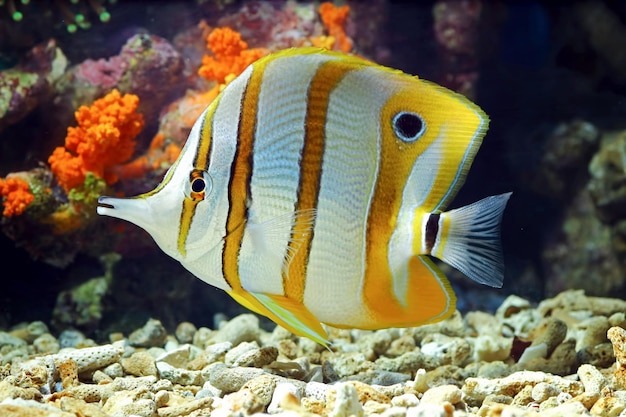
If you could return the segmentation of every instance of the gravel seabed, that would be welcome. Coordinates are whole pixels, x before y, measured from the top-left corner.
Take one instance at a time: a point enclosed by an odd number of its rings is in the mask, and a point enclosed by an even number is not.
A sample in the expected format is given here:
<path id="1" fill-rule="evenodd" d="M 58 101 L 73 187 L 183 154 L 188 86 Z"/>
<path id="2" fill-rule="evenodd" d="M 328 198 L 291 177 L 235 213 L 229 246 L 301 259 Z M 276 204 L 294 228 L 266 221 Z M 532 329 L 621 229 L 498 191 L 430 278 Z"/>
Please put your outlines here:
<path id="1" fill-rule="evenodd" d="M 372 331 L 328 329 L 332 345 L 329 350 L 307 339 L 296 337 L 278 326 L 272 333 L 261 329 L 256 315 L 244 314 L 222 322 L 217 330 L 196 327 L 191 323 L 181 323 L 173 334 L 168 334 L 159 321 L 153 319 L 129 335 L 111 334 L 109 344 L 98 345 L 77 331 L 65 331 L 54 337 L 43 322 L 33 322 L 0 334 L 0 416 L 114 417 L 238 416 L 260 414 L 285 416 L 316 415 L 343 416 L 573 416 L 577 415 L 626 416 L 626 300 L 586 296 L 582 291 L 567 291 L 534 306 L 526 300 L 510 295 L 493 315 L 482 312 L 458 313 L 440 323 L 414 328 Z"/>

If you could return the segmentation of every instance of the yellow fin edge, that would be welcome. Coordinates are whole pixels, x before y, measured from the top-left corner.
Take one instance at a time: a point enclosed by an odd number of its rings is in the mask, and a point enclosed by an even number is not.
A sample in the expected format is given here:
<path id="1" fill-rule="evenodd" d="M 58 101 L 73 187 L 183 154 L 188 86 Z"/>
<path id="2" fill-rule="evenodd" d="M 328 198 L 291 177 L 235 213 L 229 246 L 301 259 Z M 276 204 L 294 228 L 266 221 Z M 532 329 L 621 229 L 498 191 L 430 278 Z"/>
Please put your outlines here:
<path id="1" fill-rule="evenodd" d="M 227 291 L 227 293 L 237 302 L 256 313 L 267 317 L 296 335 L 309 338 L 327 348 L 329 347 L 328 335 L 314 315 L 301 303 L 280 295 L 273 295 L 258 293 Z"/>

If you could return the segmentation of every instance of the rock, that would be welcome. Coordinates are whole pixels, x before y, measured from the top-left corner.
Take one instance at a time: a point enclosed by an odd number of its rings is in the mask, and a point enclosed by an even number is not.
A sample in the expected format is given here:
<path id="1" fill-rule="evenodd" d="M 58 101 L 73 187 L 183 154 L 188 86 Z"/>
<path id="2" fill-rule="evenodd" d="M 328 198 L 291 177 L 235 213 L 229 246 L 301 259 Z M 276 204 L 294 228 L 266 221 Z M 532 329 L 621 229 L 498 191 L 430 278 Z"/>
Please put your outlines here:
<path id="1" fill-rule="evenodd" d="M 275 361 L 278 357 L 278 349 L 273 346 L 267 346 L 260 348 L 251 350 L 241 355 L 235 360 L 234 365 L 238 366 L 262 368 L 263 367 L 269 365 Z"/>
<path id="2" fill-rule="evenodd" d="M 289 382 L 282 382 L 277 384 L 272 394 L 272 397 L 270 403 L 267 408 L 267 412 L 271 414 L 275 414 L 283 411 L 285 403 L 290 404 L 296 403 L 295 404 L 299 405 L 301 397 L 300 390 L 297 386 Z M 321 398 L 325 398 L 325 394 L 324 396 Z"/>
<path id="3" fill-rule="evenodd" d="M 587 350 L 592 348 L 607 341 L 607 330 L 611 327 L 608 321 L 608 318 L 603 316 L 596 316 L 585 320 L 577 325 L 576 328 L 579 335 L 577 338 L 576 349 L 577 353 L 581 351 Z"/>
<path id="4" fill-rule="evenodd" d="M 395 397 L 391 399 L 391 404 L 394 406 L 405 407 L 403 408 L 413 407 L 418 405 L 420 401 L 415 394 L 407 393 L 408 394 L 403 394 Z"/>
<path id="5" fill-rule="evenodd" d="M 391 341 L 388 349 L 384 352 L 386 357 L 394 358 L 402 355 L 408 352 L 414 351 L 416 347 L 415 341 L 413 337 L 409 335 L 403 335 L 396 339 Z"/>
<path id="6" fill-rule="evenodd" d="M 532 309 L 529 301 L 518 296 L 514 295 L 509 295 L 499 307 L 496 311 L 495 316 L 503 324 L 503 334 L 510 337 L 515 336 L 522 336 L 527 335 L 536 324 L 539 318 L 534 310 Z"/>
<path id="7" fill-rule="evenodd" d="M 157 375 L 157 369 L 154 358 L 151 355 L 144 351 L 134 352 L 129 358 L 122 358 L 121 363 L 124 373 L 140 377 L 142 376 Z"/>
<path id="8" fill-rule="evenodd" d="M 18 399 L 5 401 L 0 405 L 0 414 L 4 417 L 75 417 L 77 414 L 62 411 L 50 405 L 44 404 L 31 400 L 25 400 Z"/>
<path id="9" fill-rule="evenodd" d="M 157 368 L 159 377 L 170 381 L 175 384 L 185 385 L 183 386 L 192 385 L 202 386 L 205 382 L 205 378 L 202 371 L 196 371 L 178 368 L 172 366 L 165 362 L 156 362 L 156 368 Z"/>
<path id="10" fill-rule="evenodd" d="M 327 394 L 330 389 L 330 385 L 318 382 L 310 382 L 306 384 L 305 391 L 305 397 L 312 397 L 321 400 L 326 400 Z"/>
<path id="11" fill-rule="evenodd" d="M 232 343 L 228 342 L 219 343 L 207 346 L 206 348 L 198 353 L 195 358 L 190 361 L 187 365 L 188 368 L 194 370 L 199 370 L 211 364 L 216 362 L 225 360 L 225 354 L 232 349 Z M 192 345 L 195 347 L 197 345 Z"/>
<path id="12" fill-rule="evenodd" d="M 102 369 L 103 373 L 104 373 L 111 378 L 115 378 L 124 376 L 124 372 L 122 367 L 120 363 L 114 363 L 108 366 L 107 366 Z"/>
<path id="13" fill-rule="evenodd" d="M 626 408 L 626 402 L 618 397 L 612 396 L 602 396 L 594 404 L 589 411 L 595 416 L 603 416 L 609 417 L 622 415 L 622 413 Z"/>
<path id="14" fill-rule="evenodd" d="M 73 329 L 66 329 L 61 332 L 58 338 L 59 343 L 61 348 L 66 348 L 70 347 L 75 348 L 79 347 L 80 344 L 85 341 L 86 337 L 83 333 L 77 330 Z"/>
<path id="15" fill-rule="evenodd" d="M 594 202 L 599 217 L 606 223 L 614 223 L 620 219 L 624 219 L 626 214 L 626 207 L 624 203 L 626 196 L 626 189 L 623 185 L 624 177 L 626 170 L 626 131 L 616 132 L 603 135 L 599 151 L 594 156 L 589 164 L 589 171 L 591 178 L 588 184 L 588 189 Z"/>
<path id="16" fill-rule="evenodd" d="M 541 382 L 532 387 L 532 391 L 531 395 L 533 400 L 539 403 L 543 402 L 549 398 L 558 395 L 560 392 L 559 388 L 552 384 L 545 382 Z"/>
<path id="17" fill-rule="evenodd" d="M 37 388 L 31 387 L 25 388 L 19 387 L 9 382 L 7 379 L 0 381 L 0 402 L 4 402 L 8 399 L 14 399 L 18 398 L 26 400 L 41 400 L 42 395 Z"/>
<path id="18" fill-rule="evenodd" d="M 194 336 L 197 331 L 197 329 L 195 325 L 189 322 L 182 322 L 177 326 L 175 331 L 175 335 L 177 339 L 180 343 L 192 343 Z"/>
<path id="19" fill-rule="evenodd" d="M 209 376 L 209 380 L 213 386 L 221 390 L 226 393 L 231 393 L 239 390 L 245 383 L 254 378 L 264 374 L 263 370 L 256 368 L 236 367 L 230 368 L 222 364 L 215 364 L 214 366 L 208 368 Z"/>
<path id="20" fill-rule="evenodd" d="M 592 365 L 586 364 L 582 364 L 578 369 L 577 374 L 584 387 L 585 392 L 592 393 L 600 393 L 604 387 L 608 386 L 608 381 L 601 372 Z"/>
<path id="21" fill-rule="evenodd" d="M 380 357 L 375 362 L 376 367 L 379 369 L 392 372 L 409 373 L 419 368 L 431 369 L 436 368 L 436 361 L 426 357 L 421 351 L 409 351 L 395 358 Z"/>
<path id="22" fill-rule="evenodd" d="M 562 417 L 577 416 L 588 415 L 588 411 L 582 403 L 578 402 L 568 402 L 556 406 L 556 407 L 540 412 L 542 417 Z"/>
<path id="23" fill-rule="evenodd" d="M 80 399 L 88 403 L 95 403 L 107 399 L 112 396 L 115 390 L 113 384 L 96 385 L 92 384 L 81 384 L 76 386 L 68 388 L 66 392 L 74 398 Z"/>
<path id="24" fill-rule="evenodd" d="M 461 366 L 469 357 L 471 353 L 471 345 L 463 338 L 435 334 L 426 337 L 422 340 L 421 353 L 435 362 L 437 366 L 444 365 L 452 365 Z"/>
<path id="25" fill-rule="evenodd" d="M 373 368 L 373 364 L 365 358 L 363 354 L 359 352 L 355 352 L 353 353 L 338 355 L 328 361 L 336 373 L 341 378 L 359 373 Z"/>
<path id="26" fill-rule="evenodd" d="M 275 378 L 269 375 L 265 374 L 256 377 L 245 383 L 242 387 L 242 389 L 247 389 L 251 391 L 259 400 L 264 406 L 268 406 L 272 399 L 273 394 L 277 384 L 277 382 Z"/>
<path id="27" fill-rule="evenodd" d="M 190 414 L 195 411 L 200 410 L 207 409 L 206 415 L 210 414 L 210 408 L 214 401 L 214 399 L 210 397 L 206 397 L 208 398 L 203 398 L 189 401 L 179 405 L 175 405 L 158 408 L 158 417 L 173 417 L 184 416 Z"/>
<path id="28" fill-rule="evenodd" d="M 257 341 L 260 335 L 259 320 L 255 315 L 249 314 L 242 314 L 232 319 L 226 323 L 215 333 L 210 336 L 210 343 L 230 342 L 233 346 L 237 346 L 240 342 L 246 342 Z"/>
<path id="29" fill-rule="evenodd" d="M 163 362 L 167 363 L 173 367 L 182 368 L 186 367 L 190 360 L 192 348 L 193 345 L 185 344 L 163 353 L 156 357 L 156 362 Z M 194 349 L 199 350 L 194 345 L 193 347 Z"/>
<path id="30" fill-rule="evenodd" d="M 99 405 L 94 404 L 90 404 L 80 399 L 65 396 L 65 397 L 60 398 L 60 406 L 61 410 L 66 411 L 73 414 L 77 416 L 100 417 L 110 417 L 102 411 Z"/>
<path id="31" fill-rule="evenodd" d="M 626 330 L 620 327 L 612 327 L 608 330 L 607 335 L 613 346 L 615 358 L 617 363 L 614 370 L 615 384 L 621 389 L 626 389 Z"/>
<path id="32" fill-rule="evenodd" d="M 447 403 L 439 404 L 427 403 L 421 403 L 416 407 L 409 408 L 406 412 L 406 417 L 452 417 L 455 410 L 453 405 Z"/>
<path id="33" fill-rule="evenodd" d="M 412 336 L 417 344 L 421 344 L 422 340 L 429 335 L 438 333 L 452 337 L 464 337 L 466 332 L 465 326 L 461 314 L 456 310 L 450 317 L 443 321 L 431 324 L 405 329 L 406 334 Z"/>
<path id="34" fill-rule="evenodd" d="M 156 406 L 153 393 L 141 389 L 135 390 L 114 392 L 102 407 L 103 412 L 114 417 L 138 416 L 141 417 L 153 417 L 156 412 Z"/>
<path id="35" fill-rule="evenodd" d="M 423 395 L 420 401 L 424 403 L 441 404 L 447 402 L 453 405 L 458 404 L 462 402 L 462 397 L 463 393 L 459 387 L 452 385 L 441 385 L 443 386 L 434 387 L 427 390 Z"/>
<path id="36" fill-rule="evenodd" d="M 153 319 L 149 319 L 143 327 L 134 331 L 130 334 L 128 339 L 130 344 L 133 346 L 142 347 L 146 347 L 163 346 L 167 336 L 167 332 L 159 320 Z"/>
<path id="37" fill-rule="evenodd" d="M 18 337 L 12 335 L 8 333 L 0 331 L 0 347 L 9 346 L 13 346 L 17 347 L 22 346 L 26 346 L 27 342 L 24 340 Z"/>
<path id="38" fill-rule="evenodd" d="M 550 356 L 558 345 L 562 343 L 566 336 L 568 328 L 565 322 L 556 318 L 550 317 L 541 321 L 537 327 L 530 333 L 529 337 L 533 340 L 531 346 L 531 347 L 543 344 L 546 346 L 546 357 Z"/>
<path id="39" fill-rule="evenodd" d="M 469 328 L 467 331 L 474 332 L 476 336 L 500 336 L 502 333 L 502 323 L 497 317 L 482 311 L 471 311 L 466 314 L 464 320 Z"/>
<path id="40" fill-rule="evenodd" d="M 56 369 L 59 374 L 63 388 L 67 389 L 71 387 L 79 385 L 78 368 L 76 361 L 72 359 L 67 359 L 66 361 L 60 362 L 56 364 Z"/>
<path id="41" fill-rule="evenodd" d="M 541 382 L 546 382 L 555 385 L 562 392 L 566 392 L 572 395 L 577 395 L 583 392 L 583 387 L 582 383 L 557 376 L 541 372 L 529 371 L 520 371 L 503 378 L 490 379 L 480 378 L 467 378 L 462 388 L 464 394 L 469 398 L 482 401 L 486 396 L 491 394 L 513 396 L 517 395 L 524 387 L 529 385 L 533 386 Z"/>
<path id="42" fill-rule="evenodd" d="M 41 321 L 34 321 L 24 326 L 19 327 L 9 332 L 10 335 L 23 339 L 26 343 L 31 343 L 41 335 L 49 333 L 48 326 Z"/>
<path id="43" fill-rule="evenodd" d="M 334 385 L 334 390 L 328 392 L 327 406 L 329 410 L 328 415 L 332 417 L 345 417 L 354 416 L 359 417 L 364 415 L 363 407 L 359 401 L 358 393 L 355 387 L 348 383 L 338 383 Z"/>
<path id="44" fill-rule="evenodd" d="M 224 362 L 229 365 L 233 365 L 239 356 L 250 351 L 255 350 L 259 348 L 259 344 L 255 341 L 251 342 L 244 341 L 236 345 L 227 352 L 224 358 Z"/>
<path id="45" fill-rule="evenodd" d="M 119 362 L 120 358 L 124 351 L 124 347 L 123 343 L 115 342 L 117 343 L 87 348 L 63 350 L 56 354 L 51 355 L 55 363 L 63 362 L 69 359 L 73 359 L 77 364 L 79 373 L 90 371 L 103 368 L 115 362 Z"/>

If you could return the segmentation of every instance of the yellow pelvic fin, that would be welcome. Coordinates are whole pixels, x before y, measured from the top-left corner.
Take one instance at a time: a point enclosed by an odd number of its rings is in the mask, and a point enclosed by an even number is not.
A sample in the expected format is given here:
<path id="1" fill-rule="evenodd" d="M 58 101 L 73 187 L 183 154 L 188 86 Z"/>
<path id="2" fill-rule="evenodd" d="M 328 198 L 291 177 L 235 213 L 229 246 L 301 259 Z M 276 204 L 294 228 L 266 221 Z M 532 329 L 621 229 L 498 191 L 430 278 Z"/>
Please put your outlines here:
<path id="1" fill-rule="evenodd" d="M 252 293 L 244 291 L 229 291 L 228 294 L 245 307 L 259 314 L 267 317 L 276 323 L 282 326 L 296 335 L 307 337 L 327 348 L 329 345 L 328 336 L 317 318 L 301 303 L 281 295 L 274 295 L 259 293 Z"/>

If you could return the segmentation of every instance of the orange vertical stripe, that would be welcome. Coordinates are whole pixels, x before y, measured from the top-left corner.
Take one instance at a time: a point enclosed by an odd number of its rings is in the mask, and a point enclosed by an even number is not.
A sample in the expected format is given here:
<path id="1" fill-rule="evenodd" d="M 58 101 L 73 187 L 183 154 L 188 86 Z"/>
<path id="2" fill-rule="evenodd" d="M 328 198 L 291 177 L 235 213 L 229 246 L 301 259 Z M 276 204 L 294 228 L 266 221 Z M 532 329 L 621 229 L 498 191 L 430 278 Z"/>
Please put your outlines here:
<path id="1" fill-rule="evenodd" d="M 243 94 L 239 119 L 237 147 L 232 165 L 229 186 L 229 212 L 227 217 L 224 248 L 222 256 L 223 274 L 226 281 L 234 291 L 242 290 L 238 269 L 238 259 L 248 214 L 247 203 L 249 196 L 252 167 L 252 153 L 255 134 L 258 102 L 264 70 L 268 60 L 263 60 L 254 64 L 252 73 Z"/>
<path id="2" fill-rule="evenodd" d="M 295 209 L 297 214 L 291 233 L 291 238 L 285 260 L 289 267 L 286 275 L 283 275 L 283 287 L 287 298 L 299 301 L 303 300 L 307 265 L 313 236 L 314 218 L 314 210 L 317 206 L 322 169 L 325 140 L 326 117 L 331 93 L 347 72 L 353 69 L 354 65 L 343 65 L 338 61 L 329 61 L 320 66 L 311 81 L 308 89 L 307 106 L 305 122 L 305 134 L 300 167 L 300 180 L 297 201 Z"/>
<path id="3" fill-rule="evenodd" d="M 378 324 L 374 328 L 389 326 L 405 326 L 421 324 L 433 320 L 433 316 L 448 314 L 449 302 L 453 295 L 445 278 L 432 263 L 432 268 L 428 268 L 416 259 L 406 259 L 409 264 L 409 274 L 407 302 L 408 308 L 404 308 L 393 292 L 393 273 L 389 268 L 388 252 L 390 239 L 396 227 L 412 227 L 412 225 L 397 225 L 398 215 L 402 203 L 403 191 L 416 159 L 435 140 L 439 126 L 427 126 L 427 133 L 415 143 L 405 143 L 396 138 L 390 122 L 400 109 L 425 107 L 418 101 L 424 99 L 414 90 L 404 89 L 392 96 L 382 108 L 380 119 L 381 129 L 381 151 L 378 174 L 367 223 L 366 256 L 366 267 L 364 281 L 364 300 Z M 427 117 L 427 123 L 437 121 Z M 435 171 L 440 167 L 434 166 Z"/>

